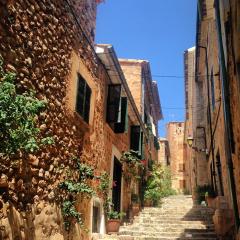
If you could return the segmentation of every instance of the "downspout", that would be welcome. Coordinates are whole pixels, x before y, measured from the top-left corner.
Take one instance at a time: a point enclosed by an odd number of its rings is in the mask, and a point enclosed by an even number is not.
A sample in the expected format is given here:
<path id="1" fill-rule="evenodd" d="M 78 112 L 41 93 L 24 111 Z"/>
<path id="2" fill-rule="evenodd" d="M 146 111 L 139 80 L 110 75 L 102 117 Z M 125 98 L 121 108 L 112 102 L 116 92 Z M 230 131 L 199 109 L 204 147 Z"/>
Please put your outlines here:
<path id="1" fill-rule="evenodd" d="M 225 122 L 224 126 L 225 130 L 226 145 L 227 161 L 228 172 L 230 183 L 229 181 L 230 186 L 230 190 L 231 194 L 234 213 L 235 221 L 235 226 L 237 230 L 238 230 L 240 223 L 238 206 L 237 199 L 236 188 L 234 176 L 232 153 L 231 148 L 232 150 L 231 132 L 230 125 L 231 119 L 230 110 L 229 87 L 229 81 L 228 79 L 226 66 L 224 54 L 223 41 L 221 31 L 220 9 L 219 0 L 215 0 L 215 7 L 216 19 L 218 38 L 218 43 L 220 58 L 220 64 L 222 76 L 222 79 L 221 84 L 223 96 L 222 95 L 223 100 L 224 122 Z"/>

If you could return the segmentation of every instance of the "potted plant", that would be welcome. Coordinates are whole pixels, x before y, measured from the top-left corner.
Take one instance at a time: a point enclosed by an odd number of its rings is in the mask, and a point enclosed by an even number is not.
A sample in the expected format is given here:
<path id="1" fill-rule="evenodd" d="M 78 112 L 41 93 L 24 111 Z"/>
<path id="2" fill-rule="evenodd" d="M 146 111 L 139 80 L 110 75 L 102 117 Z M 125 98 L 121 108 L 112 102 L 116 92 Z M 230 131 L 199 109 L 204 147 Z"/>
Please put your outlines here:
<path id="1" fill-rule="evenodd" d="M 126 213 L 121 212 L 117 212 L 117 211 L 110 210 L 107 214 L 108 215 L 107 228 L 107 233 L 115 233 L 119 231 L 120 226 L 121 222 L 121 218 L 126 215 L 124 214 Z"/>
<path id="2" fill-rule="evenodd" d="M 208 206 L 212 208 L 216 207 L 214 205 L 216 204 L 214 204 L 215 202 L 216 194 L 212 186 L 209 185 L 206 192 L 205 193 L 205 198 L 207 205 Z"/>
<path id="3" fill-rule="evenodd" d="M 133 193 L 132 192 L 131 196 L 132 210 L 133 216 L 137 216 L 139 213 L 140 209 L 139 196 L 137 194 Z"/>
<path id="4" fill-rule="evenodd" d="M 196 192 L 196 196 L 198 204 L 200 204 L 204 201 L 208 202 L 209 198 L 214 198 L 216 197 L 213 187 L 210 185 L 204 184 L 206 185 L 198 186 L 197 185 Z"/>

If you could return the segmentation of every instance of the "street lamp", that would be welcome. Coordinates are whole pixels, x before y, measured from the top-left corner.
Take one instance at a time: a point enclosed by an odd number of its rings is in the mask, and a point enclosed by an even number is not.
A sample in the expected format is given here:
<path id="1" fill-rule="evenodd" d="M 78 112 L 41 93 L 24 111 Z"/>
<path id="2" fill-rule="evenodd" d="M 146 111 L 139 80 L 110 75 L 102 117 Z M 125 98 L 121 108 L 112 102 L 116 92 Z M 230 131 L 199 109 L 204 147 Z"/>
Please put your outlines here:
<path id="1" fill-rule="evenodd" d="M 187 142 L 188 146 L 192 148 L 193 144 L 193 139 L 194 141 L 193 137 L 189 136 L 187 139 Z"/>
<path id="2" fill-rule="evenodd" d="M 188 146 L 198 152 L 204 152 L 207 156 L 209 154 L 208 151 L 208 149 L 204 148 L 200 149 L 194 146 L 193 147 L 193 142 L 194 140 L 192 136 L 190 136 L 187 138 L 187 142 Z"/>

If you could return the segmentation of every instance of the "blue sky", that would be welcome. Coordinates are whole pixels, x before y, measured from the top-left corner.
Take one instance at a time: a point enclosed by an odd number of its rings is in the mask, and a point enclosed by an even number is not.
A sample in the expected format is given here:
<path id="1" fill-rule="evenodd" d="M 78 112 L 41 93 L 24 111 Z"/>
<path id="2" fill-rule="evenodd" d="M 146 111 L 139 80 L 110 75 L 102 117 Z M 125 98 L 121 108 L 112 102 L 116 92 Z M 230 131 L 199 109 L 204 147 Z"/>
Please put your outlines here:
<path id="1" fill-rule="evenodd" d="M 159 136 L 165 136 L 165 124 L 170 121 L 184 121 L 184 78 L 158 77 L 155 75 L 168 76 L 184 76 L 183 55 L 184 51 L 195 45 L 196 11 L 196 0 L 105 0 L 105 3 L 100 4 L 98 8 L 96 35 L 96 43 L 108 43 L 113 45 L 119 58 L 124 58 L 145 59 L 150 61 L 153 78 L 158 82 L 159 93 L 164 117 L 159 123 Z"/>

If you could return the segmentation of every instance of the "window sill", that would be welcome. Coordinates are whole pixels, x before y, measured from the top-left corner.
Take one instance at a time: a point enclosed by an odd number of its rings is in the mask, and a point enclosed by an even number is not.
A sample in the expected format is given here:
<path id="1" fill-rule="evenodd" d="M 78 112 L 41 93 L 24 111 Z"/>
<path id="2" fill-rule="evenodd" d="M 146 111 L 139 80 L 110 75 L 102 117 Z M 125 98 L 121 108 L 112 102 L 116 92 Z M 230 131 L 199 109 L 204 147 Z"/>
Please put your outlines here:
<path id="1" fill-rule="evenodd" d="M 90 131 L 90 125 L 86 122 L 84 120 L 75 110 L 74 115 L 74 119 L 76 122 L 77 123 L 77 127 L 79 128 L 81 132 L 85 133 Z"/>

